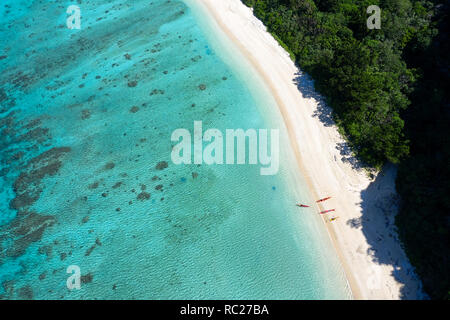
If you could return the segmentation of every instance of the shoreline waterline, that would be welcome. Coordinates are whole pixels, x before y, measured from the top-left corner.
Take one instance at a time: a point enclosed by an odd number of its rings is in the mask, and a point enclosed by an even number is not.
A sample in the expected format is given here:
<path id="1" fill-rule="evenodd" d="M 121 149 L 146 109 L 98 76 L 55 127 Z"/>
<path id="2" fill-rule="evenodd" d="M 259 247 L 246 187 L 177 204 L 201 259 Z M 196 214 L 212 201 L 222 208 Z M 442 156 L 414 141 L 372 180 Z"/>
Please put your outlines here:
<path id="1" fill-rule="evenodd" d="M 295 139 L 295 133 L 293 128 L 294 124 L 292 123 L 285 106 L 284 102 L 275 88 L 270 77 L 265 71 L 258 60 L 233 33 L 221 19 L 220 14 L 210 1 L 201 1 L 196 2 L 198 9 L 210 15 L 215 21 L 222 31 L 229 39 L 240 51 L 251 64 L 259 74 L 269 89 L 275 100 L 283 119 L 283 121 L 287 129 L 290 143 L 296 158 L 298 167 L 301 174 L 308 186 L 308 191 L 315 199 L 319 198 L 318 190 L 311 179 L 305 166 L 303 158 L 298 145 Z M 350 287 L 352 298 L 358 300 L 364 299 L 360 287 L 351 270 L 347 260 L 344 255 L 338 243 L 336 231 L 330 223 L 326 223 L 326 216 L 320 216 L 329 237 L 343 267 L 348 285 Z M 320 211 L 325 209 L 323 205 L 319 204 Z M 184 0 L 188 3 L 194 5 L 191 0 Z M 287 52 L 286 57 L 290 58 Z M 241 3 L 242 7 L 245 5 Z"/>
<path id="2" fill-rule="evenodd" d="M 424 299 L 421 283 L 403 249 L 396 230 L 394 220 L 397 212 L 395 182 L 396 171 L 394 166 L 386 166 L 381 172 L 373 172 L 373 176 L 369 177 L 362 163 L 350 153 L 348 144 L 341 135 L 336 125 L 330 119 L 331 109 L 325 105 L 322 97 L 315 92 L 313 81 L 296 66 L 287 53 L 267 30 L 263 23 L 254 16 L 252 11 L 239 0 L 200 0 L 195 1 L 236 46 L 257 71 L 268 87 L 282 116 L 297 163 L 297 169 L 308 187 L 308 192 L 316 199 L 333 196 L 329 201 L 318 206 L 320 211 L 333 208 L 340 217 L 338 221 L 331 222 L 326 216 L 319 217 L 325 225 L 325 229 L 339 257 L 354 299 Z M 326 116 L 326 121 L 322 120 L 322 115 Z"/>
<path id="3" fill-rule="evenodd" d="M 303 163 L 302 156 L 297 143 L 294 139 L 295 135 L 292 124 L 287 113 L 284 103 L 278 92 L 274 87 L 269 75 L 265 72 L 260 63 L 245 46 L 241 42 L 227 26 L 222 21 L 220 15 L 209 1 L 204 1 L 182 0 L 190 7 L 198 11 L 197 14 L 202 13 L 209 15 L 204 20 L 213 19 L 222 32 L 228 39 L 231 45 L 235 47 L 257 73 L 259 78 L 257 81 L 262 81 L 264 86 L 273 98 L 278 109 L 277 110 L 281 115 L 281 120 L 287 132 L 288 140 L 291 150 L 295 156 L 295 166 L 294 170 L 298 171 L 301 177 L 307 185 L 307 191 L 310 199 L 318 199 L 319 197 L 317 190 L 311 180 L 308 176 L 307 171 Z M 337 256 L 345 274 L 345 279 L 352 299 L 358 300 L 362 298 L 359 287 L 350 270 L 346 260 L 338 246 L 335 231 L 329 223 L 326 223 L 325 216 L 319 218 L 325 227 L 324 230 L 329 238 L 334 252 Z M 318 204 L 320 211 L 325 209 L 322 204 Z M 213 21 L 207 21 L 210 27 Z M 295 183 L 295 188 L 298 188 L 298 184 Z"/>

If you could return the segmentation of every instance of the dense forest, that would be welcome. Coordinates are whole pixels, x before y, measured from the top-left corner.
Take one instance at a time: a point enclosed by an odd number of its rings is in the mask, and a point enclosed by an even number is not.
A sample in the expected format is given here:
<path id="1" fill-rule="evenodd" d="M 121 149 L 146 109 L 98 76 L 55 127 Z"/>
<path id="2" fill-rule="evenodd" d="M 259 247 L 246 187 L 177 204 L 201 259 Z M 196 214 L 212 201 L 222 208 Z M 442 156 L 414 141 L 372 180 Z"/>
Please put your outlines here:
<path id="1" fill-rule="evenodd" d="M 448 22 L 449 1 L 437 0 L 241 0 L 247 5 L 253 7 L 255 15 L 262 20 L 269 30 L 302 69 L 312 76 L 317 90 L 324 95 L 332 109 L 334 119 L 359 158 L 369 165 L 379 168 L 386 162 L 398 163 L 397 189 L 402 199 L 400 211 L 396 220 L 400 237 L 411 262 L 415 267 L 429 296 L 434 299 L 450 299 L 450 238 L 450 200 L 448 194 L 450 190 L 449 134 L 450 116 L 449 100 L 450 84 Z M 366 11 L 370 5 L 378 5 L 381 9 L 381 29 L 368 29 L 366 22 L 370 15 Z"/>

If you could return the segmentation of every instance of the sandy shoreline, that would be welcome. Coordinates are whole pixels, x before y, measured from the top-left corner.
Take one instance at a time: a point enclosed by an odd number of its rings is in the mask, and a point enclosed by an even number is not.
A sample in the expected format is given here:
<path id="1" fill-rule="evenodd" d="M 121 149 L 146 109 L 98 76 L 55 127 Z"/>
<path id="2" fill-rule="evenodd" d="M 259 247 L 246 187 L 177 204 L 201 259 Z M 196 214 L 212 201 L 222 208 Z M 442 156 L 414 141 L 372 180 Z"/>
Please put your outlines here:
<path id="1" fill-rule="evenodd" d="M 423 297 L 420 284 L 397 238 L 393 221 L 396 210 L 395 178 L 396 170 L 390 166 L 375 178 L 371 180 L 348 151 L 346 144 L 329 118 L 330 110 L 320 102 L 320 97 L 314 92 L 312 83 L 307 76 L 301 73 L 286 53 L 266 30 L 262 23 L 253 16 L 252 11 L 238 0 L 188 0 L 197 2 L 207 14 L 211 15 L 217 24 L 249 60 L 269 87 L 277 103 L 288 131 L 291 144 L 300 169 L 308 184 L 312 195 L 318 198 L 330 195 L 334 197 L 320 209 L 335 208 L 338 220 L 331 223 L 325 215 L 323 219 L 343 266 L 348 281 L 355 299 L 419 299 Z"/>

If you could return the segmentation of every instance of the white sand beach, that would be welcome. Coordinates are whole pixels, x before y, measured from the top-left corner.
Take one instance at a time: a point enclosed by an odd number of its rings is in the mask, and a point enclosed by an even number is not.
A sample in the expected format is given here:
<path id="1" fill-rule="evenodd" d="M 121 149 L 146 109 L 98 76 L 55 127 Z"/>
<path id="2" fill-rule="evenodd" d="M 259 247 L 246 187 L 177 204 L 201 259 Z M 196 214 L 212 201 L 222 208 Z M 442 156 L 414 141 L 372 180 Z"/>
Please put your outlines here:
<path id="1" fill-rule="evenodd" d="M 389 166 L 380 174 L 375 173 L 372 179 L 351 154 L 344 140 L 331 120 L 330 109 L 322 103 L 320 98 L 314 91 L 313 84 L 307 75 L 301 73 L 283 49 L 266 30 L 264 26 L 240 0 L 195 0 L 204 12 L 212 16 L 218 25 L 239 48 L 252 64 L 271 89 L 288 130 L 292 147 L 296 155 L 299 169 L 308 182 L 311 192 L 317 199 L 332 195 L 332 199 L 324 203 L 319 209 L 336 208 L 335 216 L 339 216 L 338 220 L 331 222 L 327 216 L 323 214 L 323 220 L 343 265 L 354 299 L 419 299 L 423 297 L 420 284 L 399 242 L 395 231 L 394 220 L 397 204 L 395 189 L 395 167 Z"/>

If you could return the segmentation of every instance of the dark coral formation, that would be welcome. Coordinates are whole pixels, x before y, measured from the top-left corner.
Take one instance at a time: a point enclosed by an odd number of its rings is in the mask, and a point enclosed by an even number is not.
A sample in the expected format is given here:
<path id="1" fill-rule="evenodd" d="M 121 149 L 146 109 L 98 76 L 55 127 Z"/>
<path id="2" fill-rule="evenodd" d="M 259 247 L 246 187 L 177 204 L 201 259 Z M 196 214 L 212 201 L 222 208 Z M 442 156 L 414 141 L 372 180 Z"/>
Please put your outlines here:
<path id="1" fill-rule="evenodd" d="M 156 170 L 163 170 L 168 167 L 168 162 L 166 161 L 163 161 L 159 162 L 156 166 Z"/>
<path id="2" fill-rule="evenodd" d="M 130 113 L 137 113 L 139 111 L 139 107 L 135 106 L 134 106 L 130 109 Z"/>
<path id="3" fill-rule="evenodd" d="M 150 199 L 151 195 L 150 193 L 144 192 L 140 192 L 142 193 L 138 194 L 137 199 L 141 201 L 148 200 Z"/>
<path id="4" fill-rule="evenodd" d="M 33 119 L 27 122 L 25 121 L 18 121 L 17 118 L 20 114 L 14 111 L 0 119 L 0 145 L 1 155 L 0 159 L 1 163 L 4 167 L 0 173 L 2 176 L 6 176 L 10 172 L 26 166 L 26 158 L 30 156 L 29 153 L 34 152 L 41 146 L 46 146 L 51 137 L 47 128 L 40 127 L 42 119 L 40 118 Z"/>
<path id="5" fill-rule="evenodd" d="M 128 82 L 128 87 L 136 87 L 138 84 L 139 83 L 135 80 Z"/>
<path id="6" fill-rule="evenodd" d="M 16 196 L 10 203 L 11 208 L 19 211 L 28 207 L 38 200 L 42 190 L 40 186 L 41 181 L 44 177 L 56 175 L 62 165 L 62 161 L 59 159 L 66 153 L 70 152 L 70 148 L 66 147 L 61 147 L 59 148 L 53 148 L 30 160 L 27 165 L 27 169 L 21 173 L 14 183 L 13 187 L 16 194 Z"/>
<path id="7" fill-rule="evenodd" d="M 91 116 L 91 111 L 89 109 L 86 109 L 82 110 L 82 112 L 81 119 L 84 120 L 89 119 Z"/>
<path id="8" fill-rule="evenodd" d="M 98 188 L 99 184 L 99 182 L 97 181 L 93 183 L 88 185 L 88 189 L 92 190 Z"/>
<path id="9" fill-rule="evenodd" d="M 82 275 L 80 278 L 82 284 L 84 284 L 91 283 L 93 280 L 93 274 L 91 273 L 89 273 L 85 275 Z"/>
<path id="10" fill-rule="evenodd" d="M 110 170 L 114 168 L 115 166 L 116 165 L 112 162 L 110 162 L 106 164 L 104 168 L 107 170 Z"/>
<path id="11" fill-rule="evenodd" d="M 122 182 L 118 182 L 116 183 L 111 187 L 114 189 L 115 189 L 119 188 L 122 184 Z"/>
<path id="12" fill-rule="evenodd" d="M 162 96 L 165 92 L 166 91 L 159 89 L 154 89 L 150 94 L 150 96 L 161 94 Z"/>
<path id="13" fill-rule="evenodd" d="M 38 241 L 42 238 L 44 231 L 55 223 L 56 219 L 52 216 L 40 214 L 30 210 L 30 206 L 38 200 L 42 191 L 41 181 L 44 177 L 56 175 L 62 165 L 61 157 L 70 151 L 70 148 L 64 147 L 59 148 L 53 148 L 42 153 L 29 161 L 20 175 L 14 182 L 13 186 L 16 196 L 10 203 L 10 207 L 18 212 L 16 216 L 10 223 L 5 225 L 0 228 L 0 244 L 7 240 L 9 243 L 5 250 L 0 252 L 0 261 L 5 257 L 16 258 L 24 254 L 28 247 L 33 243 Z"/>
<path id="14" fill-rule="evenodd" d="M 102 244 L 98 237 L 94 244 L 85 252 L 85 256 L 89 256 L 92 252 L 97 246 L 101 246 Z"/>
<path id="15" fill-rule="evenodd" d="M 7 248 L 4 252 L 0 253 L 0 260 L 3 256 L 15 258 L 21 256 L 32 243 L 40 240 L 46 228 L 47 228 L 54 224 L 55 218 L 51 216 L 45 216 L 32 212 L 19 212 L 16 218 L 11 223 L 0 228 L 0 241 L 8 240 L 12 240 L 12 245 Z"/>
<path id="16" fill-rule="evenodd" d="M 31 287 L 29 286 L 24 286 L 26 287 L 19 288 L 18 291 L 18 295 L 20 299 L 25 300 L 32 300 L 33 298 L 33 291 Z"/>

